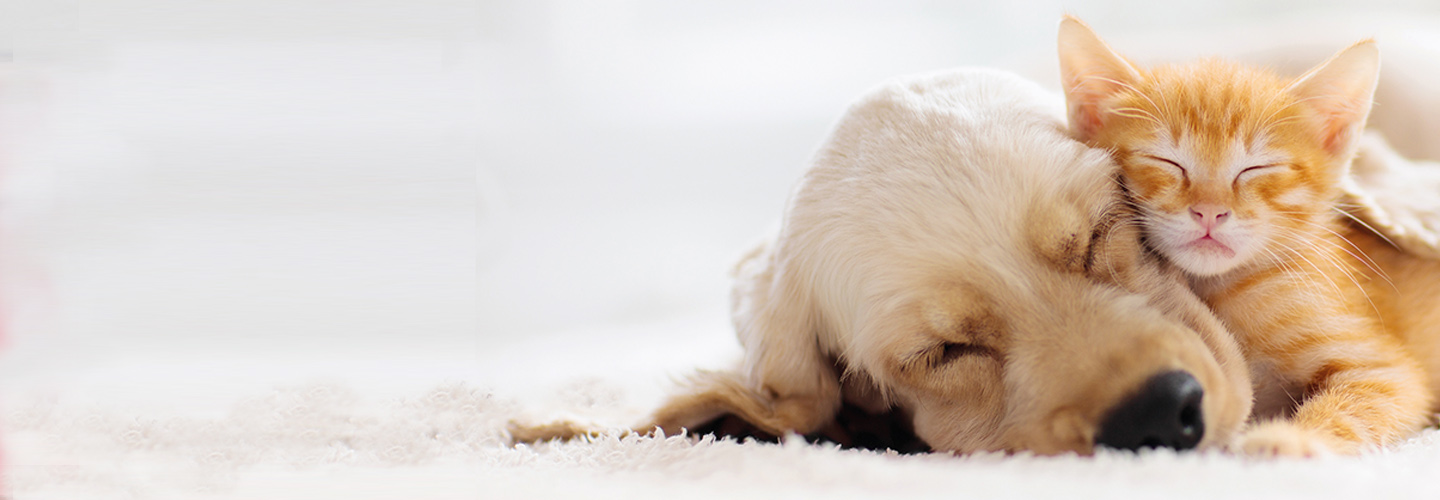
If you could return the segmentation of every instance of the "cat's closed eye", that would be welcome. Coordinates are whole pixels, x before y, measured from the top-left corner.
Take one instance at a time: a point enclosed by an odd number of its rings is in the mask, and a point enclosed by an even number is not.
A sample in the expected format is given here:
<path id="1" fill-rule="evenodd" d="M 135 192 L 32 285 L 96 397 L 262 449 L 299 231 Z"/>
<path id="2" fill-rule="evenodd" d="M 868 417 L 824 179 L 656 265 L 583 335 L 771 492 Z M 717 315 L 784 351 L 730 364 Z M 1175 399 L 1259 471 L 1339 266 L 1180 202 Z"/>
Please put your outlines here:
<path id="1" fill-rule="evenodd" d="M 1267 165 L 1259 165 L 1246 168 L 1237 174 L 1235 179 L 1237 182 L 1243 177 L 1247 176 L 1247 174 L 1252 176 L 1261 173 L 1279 171 L 1275 169 L 1285 166 L 1281 164 L 1269 164 Z"/>
<path id="2" fill-rule="evenodd" d="M 1182 178 L 1188 178 L 1188 170 L 1177 162 L 1166 158 L 1150 155 L 1143 155 L 1143 157 L 1154 161 L 1160 163 L 1168 165 L 1178 170 Z"/>

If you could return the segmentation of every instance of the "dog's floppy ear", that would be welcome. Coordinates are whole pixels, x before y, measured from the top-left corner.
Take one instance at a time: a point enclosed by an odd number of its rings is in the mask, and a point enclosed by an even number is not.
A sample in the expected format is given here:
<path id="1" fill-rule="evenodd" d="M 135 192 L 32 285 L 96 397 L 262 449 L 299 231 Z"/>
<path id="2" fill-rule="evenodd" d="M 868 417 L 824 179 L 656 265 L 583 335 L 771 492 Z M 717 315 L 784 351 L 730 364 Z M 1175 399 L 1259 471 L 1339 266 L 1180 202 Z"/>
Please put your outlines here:
<path id="1" fill-rule="evenodd" d="M 1067 15 L 1061 21 L 1058 39 L 1058 49 L 1062 84 L 1066 97 L 1069 120 L 1072 132 L 1081 141 L 1089 140 L 1100 127 L 1105 110 L 1104 105 L 1108 98 L 1139 81 L 1141 77 L 1139 71 L 1098 37 L 1090 28 L 1077 18 Z"/>
<path id="2" fill-rule="evenodd" d="M 1400 248 L 1415 255 L 1432 258 L 1440 258 L 1440 163 L 1408 160 L 1393 150 L 1378 133 L 1370 132 L 1361 137 L 1350 175 L 1342 182 L 1350 214 L 1370 229 L 1387 239 Z"/>

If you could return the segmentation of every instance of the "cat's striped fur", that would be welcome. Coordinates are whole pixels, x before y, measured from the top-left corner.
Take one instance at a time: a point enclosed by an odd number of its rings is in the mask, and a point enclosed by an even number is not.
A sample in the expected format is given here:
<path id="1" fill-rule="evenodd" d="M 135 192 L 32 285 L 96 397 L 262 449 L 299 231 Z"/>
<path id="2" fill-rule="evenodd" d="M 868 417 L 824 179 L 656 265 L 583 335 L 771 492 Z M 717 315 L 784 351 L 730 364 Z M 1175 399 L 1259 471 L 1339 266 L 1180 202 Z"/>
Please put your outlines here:
<path id="1" fill-rule="evenodd" d="M 1424 424 L 1432 401 L 1421 366 L 1391 332 L 1366 291 L 1382 278 L 1360 250 L 1345 239 L 1336 201 L 1374 92 L 1379 59 L 1373 41 L 1357 43 L 1305 75 L 1290 80 L 1261 69 L 1215 60 L 1140 68 L 1114 52 L 1078 19 L 1066 18 L 1060 32 L 1061 66 L 1073 133 L 1091 145 L 1110 150 L 1121 167 L 1121 179 L 1142 220 L 1147 244 L 1189 274 L 1194 289 L 1216 312 L 1240 342 L 1257 385 L 1254 423 L 1235 446 L 1249 454 L 1308 456 L 1326 452 L 1351 453 L 1406 437 Z"/>

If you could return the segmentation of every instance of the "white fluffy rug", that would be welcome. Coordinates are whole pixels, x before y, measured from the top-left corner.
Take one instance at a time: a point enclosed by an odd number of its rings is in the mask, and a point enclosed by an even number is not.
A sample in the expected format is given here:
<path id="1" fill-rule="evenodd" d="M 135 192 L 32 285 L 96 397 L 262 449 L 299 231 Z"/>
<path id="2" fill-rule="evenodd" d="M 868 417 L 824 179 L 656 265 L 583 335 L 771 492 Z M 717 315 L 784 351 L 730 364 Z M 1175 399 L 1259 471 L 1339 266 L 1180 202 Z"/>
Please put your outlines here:
<path id="1" fill-rule="evenodd" d="M 607 436 L 587 442 L 513 447 L 505 445 L 504 424 L 511 418 L 564 413 L 613 419 L 633 416 L 632 385 L 578 378 L 554 392 L 519 401 L 467 383 L 451 383 L 405 397 L 373 402 L 340 385 L 324 384 L 291 387 L 239 401 L 228 414 L 209 417 L 162 417 L 36 401 L 17 407 L 7 419 L 11 466 L 8 479 L 14 499 L 243 499 L 822 498 L 1347 498 L 1440 498 L 1440 434 L 1432 430 L 1396 448 L 1358 458 L 1281 462 L 1251 462 L 1220 454 L 1103 453 L 1095 457 L 902 455 L 838 449 L 791 440 L 780 445 L 728 440 Z"/>

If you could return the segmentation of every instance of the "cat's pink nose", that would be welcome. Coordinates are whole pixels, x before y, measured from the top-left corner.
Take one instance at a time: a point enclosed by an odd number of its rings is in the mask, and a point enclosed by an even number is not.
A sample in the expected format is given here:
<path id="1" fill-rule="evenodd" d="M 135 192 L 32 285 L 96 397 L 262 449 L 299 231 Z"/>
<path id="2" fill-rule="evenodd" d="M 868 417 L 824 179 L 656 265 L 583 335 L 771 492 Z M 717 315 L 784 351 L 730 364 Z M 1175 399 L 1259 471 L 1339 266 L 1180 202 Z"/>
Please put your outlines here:
<path id="1" fill-rule="evenodd" d="M 1208 231 L 1226 220 L 1229 216 L 1230 212 L 1227 208 L 1216 205 L 1201 204 L 1190 207 L 1189 211 L 1193 219 Z"/>

